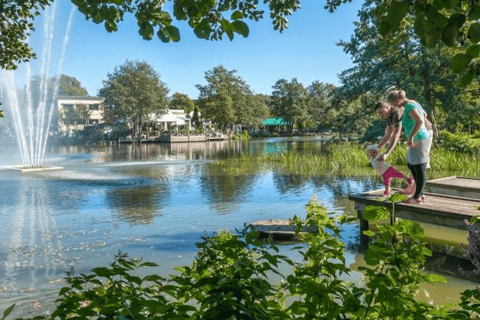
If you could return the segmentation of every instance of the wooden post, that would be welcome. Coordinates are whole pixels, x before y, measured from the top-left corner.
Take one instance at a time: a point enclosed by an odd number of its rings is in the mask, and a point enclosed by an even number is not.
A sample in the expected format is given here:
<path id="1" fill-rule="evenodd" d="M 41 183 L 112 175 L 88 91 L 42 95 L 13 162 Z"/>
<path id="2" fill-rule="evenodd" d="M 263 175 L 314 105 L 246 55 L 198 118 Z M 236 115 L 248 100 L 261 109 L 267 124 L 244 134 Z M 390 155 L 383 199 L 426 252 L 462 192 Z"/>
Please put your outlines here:
<path id="1" fill-rule="evenodd" d="M 359 251 L 361 252 L 365 252 L 368 246 L 369 238 L 368 236 L 364 235 L 364 233 L 362 232 L 369 230 L 369 225 L 368 221 L 364 220 L 363 217 L 363 210 L 357 210 L 357 216 L 359 220 L 360 232 L 360 246 Z"/>

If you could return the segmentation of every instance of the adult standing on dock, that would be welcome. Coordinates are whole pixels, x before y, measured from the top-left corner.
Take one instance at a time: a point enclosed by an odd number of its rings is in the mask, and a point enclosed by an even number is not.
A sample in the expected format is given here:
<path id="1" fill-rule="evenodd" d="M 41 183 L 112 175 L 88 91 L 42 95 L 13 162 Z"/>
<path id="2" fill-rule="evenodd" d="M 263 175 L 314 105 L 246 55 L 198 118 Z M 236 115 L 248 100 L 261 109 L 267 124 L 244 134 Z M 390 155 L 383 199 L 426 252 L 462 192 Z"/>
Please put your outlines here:
<path id="1" fill-rule="evenodd" d="M 385 161 L 395 147 L 399 139 L 401 133 L 402 127 L 402 120 L 404 113 L 405 107 L 400 107 L 396 108 L 390 103 L 384 101 L 380 101 L 375 104 L 375 109 L 377 113 L 381 118 L 385 119 L 387 124 L 384 136 L 381 141 L 378 145 L 378 149 L 381 150 L 382 147 L 388 143 L 390 143 L 385 153 L 379 156 L 378 161 Z"/>
<path id="2" fill-rule="evenodd" d="M 391 103 L 393 107 L 398 109 L 403 108 L 404 113 L 401 121 L 404 128 L 408 146 L 407 157 L 407 163 L 408 167 L 411 172 L 416 183 L 415 191 L 412 197 L 406 202 L 413 203 L 421 203 L 425 200 L 423 193 L 427 179 L 426 171 L 430 160 L 430 152 L 433 135 L 431 129 L 431 124 L 426 117 L 426 113 L 418 102 L 407 98 L 404 90 L 391 90 L 387 97 L 387 102 Z"/>

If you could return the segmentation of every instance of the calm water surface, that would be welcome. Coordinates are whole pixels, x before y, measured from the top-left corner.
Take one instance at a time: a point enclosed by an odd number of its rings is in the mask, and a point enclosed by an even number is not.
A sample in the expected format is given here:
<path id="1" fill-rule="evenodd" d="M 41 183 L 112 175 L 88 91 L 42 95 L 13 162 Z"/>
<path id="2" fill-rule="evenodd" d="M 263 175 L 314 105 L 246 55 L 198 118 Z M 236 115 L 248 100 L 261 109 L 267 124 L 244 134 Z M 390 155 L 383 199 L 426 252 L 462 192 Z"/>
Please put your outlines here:
<path id="1" fill-rule="evenodd" d="M 76 273 L 88 273 L 92 268 L 110 263 L 118 251 L 158 263 L 160 267 L 154 271 L 166 276 L 174 272 L 172 268 L 190 264 L 196 253 L 195 243 L 201 240 L 202 235 L 224 229 L 235 230 L 255 220 L 291 218 L 294 214 L 305 217 L 305 204 L 315 195 L 332 211 L 354 215 L 353 203 L 347 199 L 348 195 L 382 187 L 373 170 L 371 177 L 357 178 L 340 178 L 330 175 L 306 178 L 270 170 L 247 174 L 228 174 L 212 164 L 217 159 L 235 157 L 242 153 L 278 152 L 284 150 L 295 150 L 299 152 L 322 152 L 323 145 L 321 139 L 305 139 L 273 139 L 248 142 L 224 142 L 189 144 L 152 144 L 91 147 L 59 147 L 50 149 L 46 157 L 46 165 L 63 166 L 63 170 L 23 174 L 9 169 L 20 162 L 15 147 L 2 147 L 0 154 L 0 312 L 12 303 L 17 303 L 15 316 L 37 315 L 48 311 L 56 297 L 66 271 L 73 267 Z M 419 294 L 423 299 L 437 303 L 457 301 L 459 292 L 474 285 L 451 277 L 447 286 L 439 285 L 422 288 Z M 344 227 L 343 237 L 348 244 L 347 262 L 353 266 L 363 264 L 362 255 L 356 252 L 359 234 L 357 223 Z M 297 253 L 290 250 L 292 246 L 284 245 L 281 252 L 299 260 Z M 353 281 L 361 281 L 361 274 L 352 274 Z M 465 237 L 452 231 L 453 238 Z"/>

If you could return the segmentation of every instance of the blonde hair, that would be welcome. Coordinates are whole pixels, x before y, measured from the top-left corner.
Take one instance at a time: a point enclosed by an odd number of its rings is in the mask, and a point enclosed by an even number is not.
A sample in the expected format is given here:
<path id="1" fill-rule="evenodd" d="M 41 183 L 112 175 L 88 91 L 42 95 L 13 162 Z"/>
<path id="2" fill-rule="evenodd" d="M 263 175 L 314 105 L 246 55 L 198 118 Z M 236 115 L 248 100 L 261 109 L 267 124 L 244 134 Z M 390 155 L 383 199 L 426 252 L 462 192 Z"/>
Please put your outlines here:
<path id="1" fill-rule="evenodd" d="M 391 90 L 388 94 L 386 100 L 386 101 L 391 103 L 392 102 L 398 99 L 406 99 L 406 92 L 403 90 Z"/>

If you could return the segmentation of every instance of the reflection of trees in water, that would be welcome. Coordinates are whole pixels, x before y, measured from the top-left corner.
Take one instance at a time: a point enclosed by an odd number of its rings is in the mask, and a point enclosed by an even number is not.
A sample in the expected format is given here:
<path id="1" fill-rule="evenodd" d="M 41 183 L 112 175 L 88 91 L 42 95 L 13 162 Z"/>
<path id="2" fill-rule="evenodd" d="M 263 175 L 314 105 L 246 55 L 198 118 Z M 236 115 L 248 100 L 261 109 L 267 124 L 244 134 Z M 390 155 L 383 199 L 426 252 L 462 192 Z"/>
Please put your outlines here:
<path id="1" fill-rule="evenodd" d="M 143 187 L 137 187 L 108 190 L 106 197 L 107 204 L 110 206 L 117 216 L 126 221 L 131 225 L 144 224 L 152 224 L 155 217 L 160 216 L 161 214 L 161 198 L 169 198 L 169 188 L 161 189 L 156 186 L 147 186 Z M 168 196 L 164 195 L 167 193 Z"/>
<path id="2" fill-rule="evenodd" d="M 296 194 L 300 193 L 302 188 L 308 184 L 309 180 L 308 176 L 298 175 L 286 174 L 279 172 L 274 171 L 273 174 L 273 181 L 276 188 L 280 194 L 284 195 L 287 193 L 291 193 Z"/>
<path id="3" fill-rule="evenodd" d="M 203 165 L 203 171 L 200 177 L 200 187 L 202 195 L 203 195 L 209 199 L 210 203 L 221 206 L 224 203 L 238 203 L 242 202 L 242 198 L 244 198 L 255 184 L 258 178 L 256 174 L 241 174 L 237 175 L 224 171 L 222 167 L 212 164 Z M 219 211 L 223 212 L 225 208 L 218 207 Z"/>

